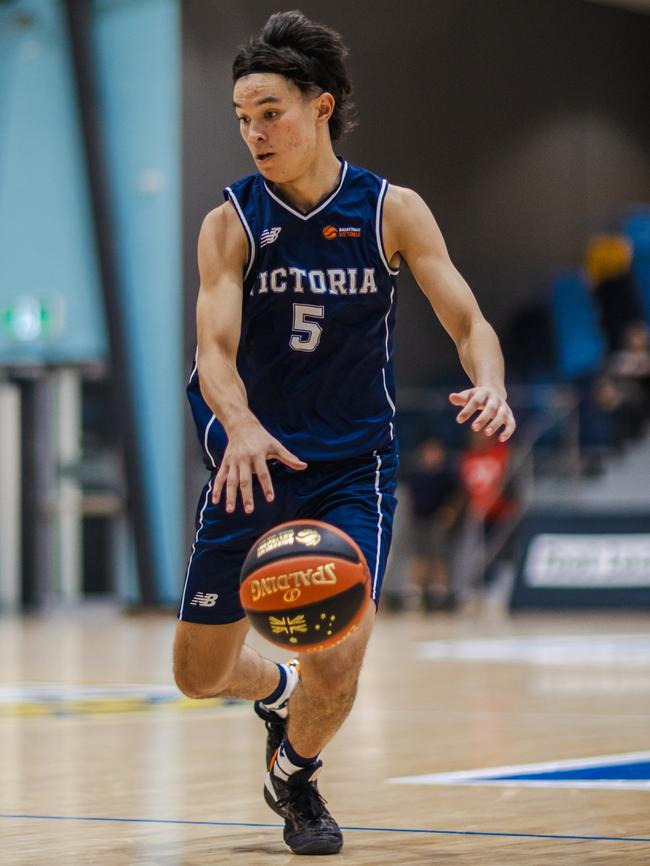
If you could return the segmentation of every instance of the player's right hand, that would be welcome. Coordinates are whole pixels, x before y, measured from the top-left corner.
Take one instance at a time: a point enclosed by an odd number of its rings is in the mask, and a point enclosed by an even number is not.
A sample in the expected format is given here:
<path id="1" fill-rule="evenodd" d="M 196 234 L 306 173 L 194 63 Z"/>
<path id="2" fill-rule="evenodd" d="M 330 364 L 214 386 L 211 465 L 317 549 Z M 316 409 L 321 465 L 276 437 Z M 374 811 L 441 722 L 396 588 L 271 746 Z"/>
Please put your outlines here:
<path id="1" fill-rule="evenodd" d="M 235 509 L 238 489 L 240 492 L 245 512 L 250 513 L 254 510 L 253 487 L 253 475 L 257 475 L 261 487 L 267 501 L 271 502 L 274 498 L 274 489 L 266 460 L 275 459 L 296 470 L 304 470 L 308 465 L 291 452 L 265 430 L 257 420 L 252 419 L 230 436 L 220 467 L 214 479 L 212 495 L 212 503 L 218 504 L 225 486 L 226 504 L 226 512 L 232 513 Z"/>

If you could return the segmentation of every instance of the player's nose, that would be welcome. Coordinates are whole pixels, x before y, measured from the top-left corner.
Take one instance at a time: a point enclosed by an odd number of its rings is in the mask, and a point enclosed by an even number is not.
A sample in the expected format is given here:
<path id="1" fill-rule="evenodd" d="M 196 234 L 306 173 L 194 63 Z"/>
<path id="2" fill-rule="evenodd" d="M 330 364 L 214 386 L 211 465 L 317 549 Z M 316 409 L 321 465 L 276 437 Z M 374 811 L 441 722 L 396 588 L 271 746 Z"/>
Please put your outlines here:
<path id="1" fill-rule="evenodd" d="M 250 123 L 248 130 L 248 141 L 254 143 L 264 141 L 265 136 L 261 128 L 257 126 L 253 123 Z"/>

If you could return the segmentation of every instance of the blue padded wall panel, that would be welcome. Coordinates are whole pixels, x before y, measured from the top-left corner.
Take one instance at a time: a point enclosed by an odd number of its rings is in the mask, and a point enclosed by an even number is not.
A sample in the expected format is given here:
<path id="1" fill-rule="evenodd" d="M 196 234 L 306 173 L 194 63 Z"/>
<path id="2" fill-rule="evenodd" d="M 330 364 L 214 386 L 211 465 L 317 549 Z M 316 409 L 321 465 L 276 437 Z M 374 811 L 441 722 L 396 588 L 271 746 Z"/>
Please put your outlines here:
<path id="1" fill-rule="evenodd" d="M 99 60 L 100 106 L 103 121 L 120 269 L 131 368 L 134 376 L 138 411 L 138 433 L 156 546 L 156 571 L 163 577 L 159 592 L 162 601 L 176 601 L 183 577 L 182 525 L 182 420 L 184 409 L 181 350 L 182 342 L 180 183 L 180 18 L 177 0 L 98 0 L 94 5 L 94 40 Z"/>
<path id="2" fill-rule="evenodd" d="M 562 377 L 570 380 L 595 373 L 599 368 L 604 352 L 604 339 L 599 329 L 597 311 L 583 274 L 576 272 L 561 274 L 553 283 L 551 295 L 551 310 L 556 339 L 558 371 Z"/>
<path id="3" fill-rule="evenodd" d="M 63 10 L 59 0 L 22 0 L 0 10 L 0 365 L 27 362 L 74 363 L 105 358 L 106 339 L 89 200 L 83 167 L 83 148 L 73 82 L 73 74 Z M 51 313 L 41 338 L 20 340 L 8 325 L 12 309 L 30 309 L 24 302 L 31 297 Z M 30 332 L 22 328 L 23 337 Z"/>

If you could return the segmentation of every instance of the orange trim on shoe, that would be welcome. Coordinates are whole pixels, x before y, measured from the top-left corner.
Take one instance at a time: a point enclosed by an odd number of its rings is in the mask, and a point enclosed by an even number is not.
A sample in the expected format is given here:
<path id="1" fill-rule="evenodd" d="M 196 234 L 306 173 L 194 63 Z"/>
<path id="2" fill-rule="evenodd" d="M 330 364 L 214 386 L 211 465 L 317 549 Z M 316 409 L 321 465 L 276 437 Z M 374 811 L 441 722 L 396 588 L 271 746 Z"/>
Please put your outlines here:
<path id="1" fill-rule="evenodd" d="M 269 772 L 271 772 L 272 767 L 276 760 L 279 751 L 279 747 L 278 747 L 273 754 L 268 768 Z"/>

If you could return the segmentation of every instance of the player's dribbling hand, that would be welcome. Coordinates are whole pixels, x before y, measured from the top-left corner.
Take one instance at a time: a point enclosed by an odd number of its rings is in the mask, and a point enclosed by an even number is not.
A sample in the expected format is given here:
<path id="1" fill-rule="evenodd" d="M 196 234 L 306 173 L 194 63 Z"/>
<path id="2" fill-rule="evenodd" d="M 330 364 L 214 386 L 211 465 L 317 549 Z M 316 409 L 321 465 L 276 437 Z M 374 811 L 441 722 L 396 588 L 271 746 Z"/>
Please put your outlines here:
<path id="1" fill-rule="evenodd" d="M 515 431 L 516 425 L 512 412 L 507 403 L 506 398 L 497 388 L 489 386 L 478 386 L 459 392 L 451 393 L 448 398 L 453 405 L 463 407 L 456 417 L 457 423 L 463 423 L 476 413 L 481 412 L 472 423 L 472 431 L 477 432 L 484 429 L 486 436 L 492 436 L 498 429 L 503 428 L 498 438 L 501 442 L 507 441 Z"/>
<path id="2" fill-rule="evenodd" d="M 275 459 L 296 470 L 304 470 L 308 465 L 292 453 L 262 427 L 258 422 L 254 421 L 243 426 L 234 434 L 230 436 L 220 467 L 215 477 L 212 494 L 212 503 L 218 505 L 225 485 L 226 499 L 226 511 L 232 513 L 235 509 L 238 489 L 240 492 L 245 512 L 250 513 L 254 510 L 253 487 L 253 475 L 256 474 L 265 497 L 269 503 L 274 499 L 274 490 L 266 460 Z"/>

